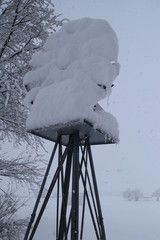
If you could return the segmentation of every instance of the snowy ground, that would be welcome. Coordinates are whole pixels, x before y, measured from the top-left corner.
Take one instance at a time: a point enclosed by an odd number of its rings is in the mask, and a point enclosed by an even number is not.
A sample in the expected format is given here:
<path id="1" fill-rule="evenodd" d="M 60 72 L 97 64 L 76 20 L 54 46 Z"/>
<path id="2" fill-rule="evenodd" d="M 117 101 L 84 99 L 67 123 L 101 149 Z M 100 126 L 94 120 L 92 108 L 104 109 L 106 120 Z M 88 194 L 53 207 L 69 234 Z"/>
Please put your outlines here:
<path id="1" fill-rule="evenodd" d="M 160 204 L 155 201 L 148 201 L 130 202 L 126 201 L 121 198 L 109 198 L 111 197 L 106 198 L 102 198 L 104 211 L 104 215 L 107 234 L 109 240 L 113 240 L 117 239 L 122 240 L 138 240 L 142 239 L 149 240 L 159 240 L 160 238 L 159 217 L 160 219 Z"/>
<path id="2" fill-rule="evenodd" d="M 120 196 L 101 196 L 101 202 L 103 213 L 106 232 L 107 240 L 151 240 L 160 240 L 160 230 L 159 226 L 160 212 L 160 202 L 155 201 L 155 199 L 149 200 L 143 200 L 136 202 L 130 202 L 125 200 Z M 55 215 L 55 211 L 54 207 L 55 199 L 52 199 L 49 206 L 47 207 L 46 212 L 42 219 L 39 227 L 36 233 L 34 240 L 44 240 L 42 239 L 49 240 L 54 239 L 54 229 L 53 231 L 54 221 L 55 221 L 53 217 Z M 93 240 L 96 239 L 94 233 L 93 235 L 91 223 L 89 215 L 88 216 L 85 221 L 85 225 L 87 228 L 84 239 L 89 239 Z"/>

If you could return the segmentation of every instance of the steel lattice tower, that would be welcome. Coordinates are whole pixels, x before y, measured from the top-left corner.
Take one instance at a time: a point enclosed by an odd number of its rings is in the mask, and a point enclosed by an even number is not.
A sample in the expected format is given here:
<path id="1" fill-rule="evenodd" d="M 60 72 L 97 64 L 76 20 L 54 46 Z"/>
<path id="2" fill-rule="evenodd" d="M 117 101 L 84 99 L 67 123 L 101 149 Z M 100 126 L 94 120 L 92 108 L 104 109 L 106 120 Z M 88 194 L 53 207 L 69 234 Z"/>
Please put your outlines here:
<path id="1" fill-rule="evenodd" d="M 34 236 L 44 212 L 53 190 L 55 187 L 57 192 L 56 197 L 56 240 L 79 240 L 86 239 L 84 234 L 86 207 L 87 206 L 90 214 L 95 236 L 97 240 L 106 240 L 106 236 L 105 231 L 100 201 L 95 171 L 93 158 L 91 149 L 91 145 L 106 144 L 116 143 L 116 141 L 100 131 L 93 128 L 92 124 L 84 120 L 85 121 L 73 121 L 68 124 L 58 125 L 42 129 L 31 131 L 34 134 L 55 142 L 55 143 L 38 195 L 24 239 L 25 240 L 30 240 L 34 239 Z M 44 187 L 52 164 L 57 152 L 57 166 L 45 197 L 38 213 L 37 211 Z M 79 189 L 80 183 L 83 189 L 83 194 L 81 197 L 81 207 L 79 207 Z M 68 204 L 69 198 L 69 192 L 71 192 L 71 201 L 70 205 Z"/>

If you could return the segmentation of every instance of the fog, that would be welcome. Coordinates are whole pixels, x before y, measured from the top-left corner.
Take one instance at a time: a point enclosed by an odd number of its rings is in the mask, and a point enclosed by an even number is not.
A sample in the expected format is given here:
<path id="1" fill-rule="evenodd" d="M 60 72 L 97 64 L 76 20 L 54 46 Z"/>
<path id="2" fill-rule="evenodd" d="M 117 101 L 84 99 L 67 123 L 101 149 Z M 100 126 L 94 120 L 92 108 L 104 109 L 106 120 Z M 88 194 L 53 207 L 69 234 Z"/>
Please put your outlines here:
<path id="1" fill-rule="evenodd" d="M 111 25 L 117 34 L 119 42 L 119 61 L 121 65 L 120 75 L 117 77 L 108 105 L 106 100 L 101 102 L 102 106 L 116 117 L 119 123 L 120 137 L 120 143 L 117 145 L 108 145 L 93 147 L 95 166 L 100 189 L 101 192 L 107 192 L 118 193 L 129 187 L 133 188 L 137 187 L 147 194 L 151 194 L 156 188 L 160 187 L 159 163 L 160 151 L 159 145 L 160 139 L 160 115 L 158 105 L 160 101 L 159 90 L 159 74 L 160 59 L 159 55 L 160 51 L 160 35 L 159 30 L 160 14 L 160 1 L 142 0 L 143 1 L 112 0 L 80 0 L 82 1 L 74 0 L 55 0 L 54 2 L 57 13 L 62 13 L 62 18 L 67 18 L 71 20 L 86 17 L 106 19 Z"/>

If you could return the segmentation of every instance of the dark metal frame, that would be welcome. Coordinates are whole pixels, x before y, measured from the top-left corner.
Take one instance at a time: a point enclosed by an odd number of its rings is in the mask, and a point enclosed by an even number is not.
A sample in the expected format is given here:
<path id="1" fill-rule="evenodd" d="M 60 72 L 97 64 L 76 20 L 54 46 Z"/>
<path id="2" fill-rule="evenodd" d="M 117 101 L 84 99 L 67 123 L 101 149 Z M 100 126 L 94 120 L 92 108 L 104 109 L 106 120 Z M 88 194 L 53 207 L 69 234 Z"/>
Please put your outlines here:
<path id="1" fill-rule="evenodd" d="M 59 240 L 69 240 L 67 239 L 76 240 L 82 240 L 84 235 L 84 229 L 85 211 L 87 203 L 93 225 L 94 232 L 97 240 L 106 240 L 106 238 L 100 202 L 96 178 L 92 155 L 90 143 L 88 135 L 85 138 L 85 142 L 81 143 L 81 140 L 79 135 L 79 131 L 75 131 L 70 135 L 69 140 L 67 145 L 63 152 L 62 135 L 58 136 L 53 149 L 50 160 L 48 164 L 40 190 L 32 213 L 24 239 L 25 240 L 32 240 L 34 236 L 46 206 L 50 198 L 51 194 L 53 190 L 57 184 L 57 196 L 56 231 L 56 239 Z M 58 151 L 58 161 L 57 168 L 55 172 L 47 193 L 42 204 L 37 216 L 36 218 L 37 211 L 44 187 L 54 158 L 57 151 Z M 83 194 L 82 207 L 80 212 L 79 203 L 79 184 L 82 183 L 83 189 Z M 69 193 L 71 190 L 71 206 L 69 206 Z"/>

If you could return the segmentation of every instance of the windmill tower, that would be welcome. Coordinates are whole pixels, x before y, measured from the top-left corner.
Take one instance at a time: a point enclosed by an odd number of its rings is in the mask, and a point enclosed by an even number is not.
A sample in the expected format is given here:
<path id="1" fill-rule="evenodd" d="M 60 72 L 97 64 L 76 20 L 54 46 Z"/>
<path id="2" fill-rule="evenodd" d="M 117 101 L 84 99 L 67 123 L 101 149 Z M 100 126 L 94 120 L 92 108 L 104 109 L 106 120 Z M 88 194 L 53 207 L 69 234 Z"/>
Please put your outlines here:
<path id="1" fill-rule="evenodd" d="M 85 121 L 76 121 L 63 125 L 59 125 L 42 129 L 32 131 L 33 134 L 55 142 L 52 154 L 49 162 L 46 171 L 29 223 L 24 240 L 32 240 L 37 229 L 53 190 L 55 187 L 57 190 L 57 202 L 56 227 L 55 225 L 56 233 L 56 239 L 60 240 L 67 239 L 76 240 L 81 239 L 85 239 L 84 233 L 85 217 L 85 208 L 88 207 L 94 232 L 96 239 L 105 240 L 106 237 L 100 200 L 94 165 L 94 162 L 92 154 L 91 145 L 108 144 L 116 143 L 115 139 L 112 139 L 97 129 L 93 128 L 92 124 L 84 120 Z M 47 193 L 44 199 L 38 214 L 37 216 L 37 210 L 50 168 L 55 157 L 56 151 L 58 152 L 57 167 L 52 179 Z M 81 183 L 83 190 L 83 195 L 81 195 L 81 207 L 79 207 L 79 187 Z M 69 191 L 71 191 L 71 201 L 70 205 L 68 204 L 69 198 Z M 33 224 L 33 228 L 31 229 L 32 224 Z"/>
<path id="2" fill-rule="evenodd" d="M 97 103 L 111 93 L 111 89 L 114 79 L 119 73 L 119 63 L 117 62 L 118 50 L 118 45 L 116 35 L 108 23 L 103 20 L 84 18 L 84 19 L 72 21 L 64 25 L 59 32 L 50 37 L 44 46 L 44 50 L 34 55 L 31 63 L 35 69 L 27 74 L 24 81 L 25 86 L 28 92 L 27 96 L 27 100 L 31 107 L 30 115 L 27 121 L 27 127 L 28 131 L 35 135 L 51 141 L 55 143 L 33 211 L 30 220 L 25 236 L 24 240 L 31 240 L 33 239 L 52 193 L 56 188 L 56 211 L 55 238 L 58 240 L 80 240 L 85 239 L 86 230 L 85 218 L 89 213 L 93 229 L 93 232 L 97 240 L 106 240 L 106 237 L 95 171 L 91 147 L 92 145 L 107 144 L 113 144 L 118 142 L 118 124 L 115 118 L 110 114 L 104 111 Z M 51 166 L 57 162 L 57 166 L 45 197 L 38 213 L 37 212 L 42 195 Z"/>

